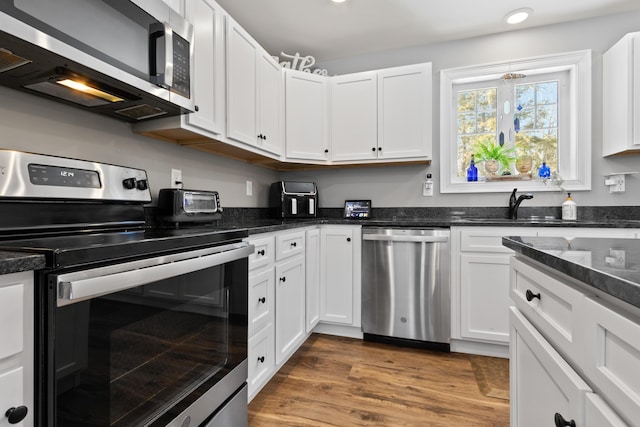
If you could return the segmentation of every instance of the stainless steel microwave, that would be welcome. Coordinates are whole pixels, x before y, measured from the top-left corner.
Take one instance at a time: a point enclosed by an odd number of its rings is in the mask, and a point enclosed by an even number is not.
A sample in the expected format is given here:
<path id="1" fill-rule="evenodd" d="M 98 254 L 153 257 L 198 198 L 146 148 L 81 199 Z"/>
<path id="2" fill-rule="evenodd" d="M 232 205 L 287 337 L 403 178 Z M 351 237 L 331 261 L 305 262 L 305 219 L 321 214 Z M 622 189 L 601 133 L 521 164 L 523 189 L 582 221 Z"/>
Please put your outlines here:
<path id="1" fill-rule="evenodd" d="M 155 117 L 181 114 L 193 111 L 192 83 L 193 43 L 194 32 L 192 25 L 162 0 L 47 0 L 0 0 L 0 84 L 81 107 L 91 111 L 133 122 Z"/>

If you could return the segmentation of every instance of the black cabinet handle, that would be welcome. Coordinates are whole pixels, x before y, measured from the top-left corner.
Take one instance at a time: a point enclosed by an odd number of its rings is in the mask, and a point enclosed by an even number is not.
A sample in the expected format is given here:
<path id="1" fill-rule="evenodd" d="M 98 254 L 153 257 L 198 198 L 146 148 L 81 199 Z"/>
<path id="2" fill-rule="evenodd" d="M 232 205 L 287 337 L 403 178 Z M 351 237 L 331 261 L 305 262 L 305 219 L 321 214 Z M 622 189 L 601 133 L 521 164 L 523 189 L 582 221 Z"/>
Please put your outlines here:
<path id="1" fill-rule="evenodd" d="M 576 424 L 574 420 L 568 421 L 566 421 L 560 413 L 555 413 L 554 419 L 556 427 L 576 427 Z"/>
<path id="2" fill-rule="evenodd" d="M 286 277 L 281 277 L 279 280 L 282 282 L 286 282 Z"/>
<path id="3" fill-rule="evenodd" d="M 265 358 L 266 357 L 262 356 L 257 358 L 259 362 L 264 363 L 265 359 Z"/>
<path id="4" fill-rule="evenodd" d="M 257 251 L 257 254 L 263 256 L 265 255 L 265 251 L 264 249 L 262 250 Z"/>
<path id="5" fill-rule="evenodd" d="M 296 247 L 297 245 L 297 243 L 296 242 L 292 242 L 291 245 L 292 247 Z"/>
<path id="6" fill-rule="evenodd" d="M 25 406 L 20 406 L 16 407 L 11 407 L 6 411 L 5 415 L 8 419 L 9 424 L 16 424 L 22 421 L 26 416 L 28 412 L 28 408 Z"/>
<path id="7" fill-rule="evenodd" d="M 259 302 L 264 304 L 266 302 L 266 298 L 264 297 L 260 298 L 258 298 L 258 300 Z"/>
<path id="8" fill-rule="evenodd" d="M 352 239 L 348 237 L 346 240 L 348 241 L 346 242 L 350 242 L 351 240 Z"/>
<path id="9" fill-rule="evenodd" d="M 382 147 L 378 147 L 378 151 L 382 151 Z"/>
<path id="10" fill-rule="evenodd" d="M 534 298 L 538 298 L 539 300 L 541 299 L 541 295 L 540 293 L 534 294 L 531 290 L 527 289 L 526 293 L 525 293 L 527 301 L 531 302 Z"/>
<path id="11" fill-rule="evenodd" d="M 199 111 L 199 107 L 197 105 L 195 106 L 194 107 L 195 112 L 198 112 Z"/>
<path id="12" fill-rule="evenodd" d="M 372 147 L 372 151 L 375 152 L 376 150 L 376 148 L 374 147 Z"/>
<path id="13" fill-rule="evenodd" d="M 328 153 L 329 151 L 330 150 L 326 149 L 325 148 L 324 153 Z"/>

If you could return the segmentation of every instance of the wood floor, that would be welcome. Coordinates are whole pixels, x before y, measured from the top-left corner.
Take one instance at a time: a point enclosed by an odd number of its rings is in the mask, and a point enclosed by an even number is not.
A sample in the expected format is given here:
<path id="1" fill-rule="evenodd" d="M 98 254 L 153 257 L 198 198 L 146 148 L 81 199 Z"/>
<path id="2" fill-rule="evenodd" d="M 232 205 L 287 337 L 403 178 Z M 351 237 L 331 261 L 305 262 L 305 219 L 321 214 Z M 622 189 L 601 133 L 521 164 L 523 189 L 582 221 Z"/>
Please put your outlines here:
<path id="1" fill-rule="evenodd" d="M 352 339 L 318 334 L 313 334 L 298 351 L 252 401 L 249 406 L 249 427 L 275 426 L 509 426 L 509 401 L 487 397 L 480 393 L 467 355 L 455 353 L 441 353 L 424 350 L 404 348 Z"/>

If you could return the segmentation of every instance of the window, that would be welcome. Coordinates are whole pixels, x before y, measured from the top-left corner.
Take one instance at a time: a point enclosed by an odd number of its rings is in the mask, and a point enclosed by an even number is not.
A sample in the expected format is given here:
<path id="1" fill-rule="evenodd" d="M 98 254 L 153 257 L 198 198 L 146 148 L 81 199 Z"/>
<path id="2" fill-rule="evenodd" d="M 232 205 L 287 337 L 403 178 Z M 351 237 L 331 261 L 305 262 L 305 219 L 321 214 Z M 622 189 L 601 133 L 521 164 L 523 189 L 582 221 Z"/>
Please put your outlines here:
<path id="1" fill-rule="evenodd" d="M 538 169 L 544 162 L 552 172 L 556 172 L 564 179 L 563 188 L 573 190 L 590 190 L 590 162 L 591 156 L 590 125 L 590 51 L 577 52 L 522 60 L 505 63 L 445 70 L 441 71 L 441 192 L 448 193 L 511 191 L 514 187 L 529 191 L 543 191 L 558 190 L 558 187 L 537 179 Z M 473 154 L 482 161 L 482 144 L 491 148 L 502 145 L 508 155 L 496 172 L 477 163 L 479 182 L 467 182 L 467 171 Z"/>

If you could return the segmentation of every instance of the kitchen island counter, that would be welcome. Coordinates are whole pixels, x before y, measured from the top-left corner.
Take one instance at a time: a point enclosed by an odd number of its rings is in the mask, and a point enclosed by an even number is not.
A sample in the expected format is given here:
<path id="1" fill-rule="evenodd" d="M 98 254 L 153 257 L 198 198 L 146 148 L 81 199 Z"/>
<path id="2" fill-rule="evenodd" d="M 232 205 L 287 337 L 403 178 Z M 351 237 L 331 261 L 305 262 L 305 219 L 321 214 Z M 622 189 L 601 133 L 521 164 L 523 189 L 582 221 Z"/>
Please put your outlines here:
<path id="1" fill-rule="evenodd" d="M 547 268 L 570 277 L 596 290 L 602 294 L 610 296 L 640 309 L 640 240 L 634 239 L 606 238 L 569 238 L 547 237 L 514 237 L 503 237 L 502 241 L 505 246 L 515 251 L 517 256 L 523 256 L 542 264 Z"/>

